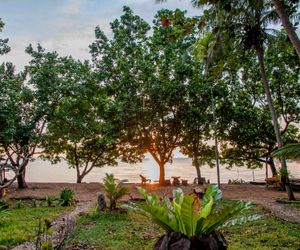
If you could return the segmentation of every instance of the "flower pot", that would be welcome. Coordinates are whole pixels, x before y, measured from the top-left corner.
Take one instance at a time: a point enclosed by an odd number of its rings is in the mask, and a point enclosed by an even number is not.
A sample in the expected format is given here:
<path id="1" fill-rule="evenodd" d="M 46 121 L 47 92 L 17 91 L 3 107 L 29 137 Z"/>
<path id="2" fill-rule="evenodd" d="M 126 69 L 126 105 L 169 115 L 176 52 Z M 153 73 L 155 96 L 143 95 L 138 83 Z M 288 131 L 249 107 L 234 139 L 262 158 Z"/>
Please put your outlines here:
<path id="1" fill-rule="evenodd" d="M 156 250 L 225 250 L 227 249 L 227 245 L 226 241 L 224 237 L 220 232 L 216 231 L 210 236 L 202 239 L 201 240 L 197 238 L 191 238 L 191 239 L 184 235 L 180 233 L 172 232 L 165 235 L 160 238 L 156 243 L 153 249 Z"/>

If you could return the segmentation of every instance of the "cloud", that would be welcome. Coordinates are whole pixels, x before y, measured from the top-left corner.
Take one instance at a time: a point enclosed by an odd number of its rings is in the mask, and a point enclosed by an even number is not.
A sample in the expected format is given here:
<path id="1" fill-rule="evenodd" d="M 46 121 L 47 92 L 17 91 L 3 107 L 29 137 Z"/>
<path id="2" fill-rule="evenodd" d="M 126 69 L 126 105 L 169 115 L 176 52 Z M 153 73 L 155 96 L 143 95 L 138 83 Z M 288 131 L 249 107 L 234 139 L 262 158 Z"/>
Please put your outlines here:
<path id="1" fill-rule="evenodd" d="M 111 35 L 110 24 L 115 18 L 119 18 L 122 14 L 122 6 L 126 5 L 133 9 L 135 14 L 139 15 L 148 22 L 151 23 L 156 12 L 162 8 L 174 8 L 188 9 L 191 16 L 195 11 L 191 6 L 190 1 L 171 0 L 166 3 L 156 5 L 155 0 L 56 0 L 45 0 L 41 1 L 35 0 L 29 0 L 29 6 L 16 0 L 10 0 L 6 13 L 7 25 L 4 32 L 1 36 L 10 38 L 11 53 L 1 57 L 1 61 L 11 61 L 16 65 L 18 70 L 21 70 L 28 62 L 30 58 L 25 54 L 24 50 L 29 43 L 35 45 L 39 43 L 48 51 L 56 50 L 61 56 L 71 55 L 77 59 L 90 59 L 88 46 L 95 40 L 94 29 L 98 25 L 109 38 Z M 38 4 L 38 10 L 34 15 L 33 10 Z M 17 18 L 11 10 L 13 9 L 18 13 Z"/>
<path id="2" fill-rule="evenodd" d="M 85 2 L 84 0 L 68 0 L 65 5 L 64 4 L 61 10 L 62 15 L 63 14 L 70 15 L 76 15 L 80 13 L 81 9 Z"/>

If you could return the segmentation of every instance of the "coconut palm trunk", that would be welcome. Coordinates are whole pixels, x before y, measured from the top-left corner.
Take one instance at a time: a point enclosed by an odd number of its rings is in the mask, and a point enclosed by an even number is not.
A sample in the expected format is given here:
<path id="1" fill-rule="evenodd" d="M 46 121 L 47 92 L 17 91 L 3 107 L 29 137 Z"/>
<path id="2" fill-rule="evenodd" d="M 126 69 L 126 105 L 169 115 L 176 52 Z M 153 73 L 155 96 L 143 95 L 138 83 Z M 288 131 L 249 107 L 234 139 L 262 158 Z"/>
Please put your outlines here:
<path id="1" fill-rule="evenodd" d="M 286 31 L 288 36 L 292 43 L 300 59 L 300 41 L 295 31 L 295 30 L 289 20 L 289 16 L 287 14 L 283 5 L 282 4 L 281 0 L 272 0 L 272 4 L 274 5 L 276 11 L 279 16 L 282 23 L 282 25 Z"/>
<path id="2" fill-rule="evenodd" d="M 279 148 L 283 147 L 283 143 L 281 137 L 278 121 L 278 117 L 276 111 L 274 107 L 272 98 L 269 85 L 269 82 L 265 68 L 264 61 L 264 55 L 263 48 L 262 44 L 258 44 L 254 47 L 256 48 L 256 52 L 259 63 L 260 72 L 262 77 L 264 89 L 272 119 L 277 143 Z M 281 180 L 286 188 L 289 200 L 295 200 L 295 198 L 289 182 L 286 160 L 284 159 L 282 160 L 281 161 Z"/>

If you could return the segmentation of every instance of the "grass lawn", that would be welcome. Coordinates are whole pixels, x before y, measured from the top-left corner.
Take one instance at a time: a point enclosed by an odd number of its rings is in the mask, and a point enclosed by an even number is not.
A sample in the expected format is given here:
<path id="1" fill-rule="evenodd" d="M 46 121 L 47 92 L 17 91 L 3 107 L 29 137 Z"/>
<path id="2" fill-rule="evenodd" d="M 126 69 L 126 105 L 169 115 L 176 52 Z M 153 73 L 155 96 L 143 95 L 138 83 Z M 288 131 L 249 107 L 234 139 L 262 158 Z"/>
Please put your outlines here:
<path id="1" fill-rule="evenodd" d="M 17 245 L 34 237 L 36 234 L 38 227 L 39 220 L 47 218 L 51 220 L 58 215 L 64 211 L 71 208 L 65 208 L 57 206 L 55 207 L 48 207 L 44 206 L 36 207 L 32 207 L 31 203 L 22 203 L 22 207 L 19 208 L 15 207 L 10 208 L 4 211 L 0 212 L 0 245 L 9 247 Z"/>
<path id="2" fill-rule="evenodd" d="M 67 245 L 80 245 L 82 244 L 96 247 L 98 249 L 109 249 L 113 250 L 122 249 L 135 249 L 139 250 L 144 249 L 152 249 L 155 242 L 163 232 L 158 226 L 145 219 L 143 216 L 129 212 L 130 213 L 120 213 L 114 212 L 100 213 L 94 212 L 90 214 L 92 215 L 82 216 L 77 220 L 78 226 L 67 241 Z"/>
<path id="3" fill-rule="evenodd" d="M 89 215 L 79 217 L 77 227 L 67 241 L 67 249 L 72 249 L 71 246 L 78 245 L 87 246 L 84 249 L 108 249 L 114 250 L 123 249 L 152 249 L 155 242 L 164 232 L 157 226 L 149 221 L 143 216 L 130 212 L 121 214 L 115 213 L 98 213 L 94 212 Z M 248 222 L 244 224 L 231 227 L 222 230 L 229 244 L 229 249 L 234 250 L 239 249 L 253 249 L 266 250 L 283 249 L 296 250 L 300 248 L 300 225 L 286 222 L 277 219 L 272 216 L 266 211 L 260 208 L 256 207 L 246 214 L 252 214 L 256 213 L 263 215 L 260 219 L 254 222 Z"/>
<path id="4" fill-rule="evenodd" d="M 278 219 L 269 212 L 261 208 L 256 208 L 251 211 L 248 211 L 247 214 L 252 213 L 257 213 L 263 216 L 258 220 L 240 225 L 236 225 L 222 230 L 228 243 L 230 250 L 246 249 L 257 250 L 280 250 L 284 249 L 289 250 L 296 250 L 300 249 L 300 224 L 286 222 Z"/>

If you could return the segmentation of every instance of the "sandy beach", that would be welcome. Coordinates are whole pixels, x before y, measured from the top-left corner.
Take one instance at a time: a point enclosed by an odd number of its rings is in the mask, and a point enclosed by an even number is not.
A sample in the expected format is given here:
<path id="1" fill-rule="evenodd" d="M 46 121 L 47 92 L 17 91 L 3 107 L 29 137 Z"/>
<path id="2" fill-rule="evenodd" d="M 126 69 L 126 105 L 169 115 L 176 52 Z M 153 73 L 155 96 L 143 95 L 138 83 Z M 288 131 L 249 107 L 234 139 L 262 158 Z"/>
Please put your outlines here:
<path id="1" fill-rule="evenodd" d="M 250 201 L 255 204 L 260 205 L 269 210 L 277 216 L 283 219 L 300 223 L 300 217 L 299 210 L 289 205 L 277 203 L 275 199 L 283 198 L 287 198 L 286 192 L 280 191 L 273 188 L 268 188 L 264 185 L 240 184 L 233 185 L 223 184 L 221 186 L 223 197 L 224 199 L 233 200 L 239 200 Z M 85 203 L 96 202 L 96 197 L 98 192 L 103 192 L 103 189 L 100 183 L 84 183 L 80 184 L 62 183 L 28 183 L 28 188 L 20 191 L 13 186 L 8 191 L 8 198 L 21 199 L 27 198 L 38 199 L 43 199 L 47 195 L 51 195 L 58 196 L 60 189 L 64 187 L 71 188 L 75 193 L 76 201 Z M 145 185 L 144 188 L 151 192 L 154 192 L 160 196 L 166 195 L 172 198 L 172 191 L 177 187 L 171 186 Z M 123 203 L 124 202 L 130 199 L 138 199 L 142 198 L 137 189 L 142 184 L 132 183 L 124 184 L 130 189 L 130 193 L 122 198 Z M 192 193 L 194 188 L 198 185 L 189 185 L 187 186 L 180 186 L 184 191 L 186 193 Z M 300 199 L 300 192 L 295 192 L 296 199 Z"/>

